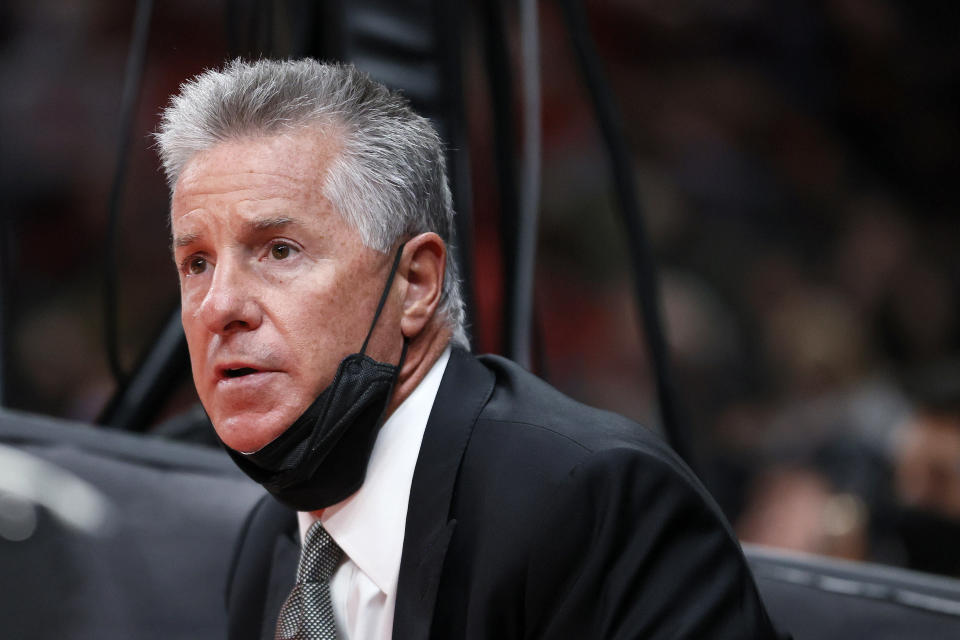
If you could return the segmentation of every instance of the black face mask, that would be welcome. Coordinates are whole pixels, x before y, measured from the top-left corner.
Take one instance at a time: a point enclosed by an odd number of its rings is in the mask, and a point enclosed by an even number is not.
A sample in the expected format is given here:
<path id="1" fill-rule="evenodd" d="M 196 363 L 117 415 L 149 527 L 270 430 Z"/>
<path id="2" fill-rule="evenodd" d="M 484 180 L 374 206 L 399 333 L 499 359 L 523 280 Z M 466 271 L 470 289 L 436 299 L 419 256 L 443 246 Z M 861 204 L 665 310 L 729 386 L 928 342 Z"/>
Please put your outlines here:
<path id="1" fill-rule="evenodd" d="M 298 511 L 314 511 L 337 503 L 354 493 L 362 485 L 373 446 L 407 350 L 408 342 L 405 337 L 399 362 L 396 366 L 376 361 L 364 353 L 390 290 L 403 249 L 402 244 L 397 253 L 367 336 L 359 353 L 350 354 L 342 360 L 332 382 L 291 426 L 273 441 L 254 453 L 244 454 L 224 446 L 239 468 L 267 489 L 277 500 Z"/>

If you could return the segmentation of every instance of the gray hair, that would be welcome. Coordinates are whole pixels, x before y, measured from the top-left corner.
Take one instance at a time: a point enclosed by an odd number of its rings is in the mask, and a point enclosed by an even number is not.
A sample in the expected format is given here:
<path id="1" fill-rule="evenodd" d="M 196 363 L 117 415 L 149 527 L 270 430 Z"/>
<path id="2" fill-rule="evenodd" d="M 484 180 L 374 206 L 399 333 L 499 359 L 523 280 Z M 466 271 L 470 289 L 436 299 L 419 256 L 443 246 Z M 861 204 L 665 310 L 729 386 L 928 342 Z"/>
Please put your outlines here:
<path id="1" fill-rule="evenodd" d="M 386 253 L 402 236 L 434 231 L 447 243 L 446 271 L 439 308 L 453 332 L 453 342 L 468 349 L 458 268 L 452 244 L 454 211 L 446 174 L 443 144 L 430 122 L 412 111 L 405 97 L 384 87 L 350 65 L 323 64 L 313 60 L 246 62 L 236 58 L 220 70 L 209 70 L 184 83 L 163 112 L 156 140 L 171 193 L 182 171 L 193 156 L 224 141 L 255 135 L 281 134 L 302 127 L 332 125 L 340 134 L 341 149 L 329 167 L 323 188 L 326 197 L 349 224 L 358 231 L 365 246 Z"/>

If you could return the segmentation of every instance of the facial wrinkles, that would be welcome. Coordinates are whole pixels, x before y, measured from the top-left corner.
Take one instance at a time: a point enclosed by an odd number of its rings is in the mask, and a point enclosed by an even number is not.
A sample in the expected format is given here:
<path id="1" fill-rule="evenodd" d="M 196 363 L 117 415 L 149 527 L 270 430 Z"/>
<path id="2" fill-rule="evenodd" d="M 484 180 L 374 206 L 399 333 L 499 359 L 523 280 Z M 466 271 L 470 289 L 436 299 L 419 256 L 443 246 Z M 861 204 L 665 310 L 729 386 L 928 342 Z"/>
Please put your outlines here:
<path id="1" fill-rule="evenodd" d="M 251 144 L 222 144 L 187 166 L 174 193 L 172 223 L 175 245 L 186 240 L 188 245 L 174 248 L 177 263 L 196 253 L 208 259 L 207 271 L 188 277 L 181 271 L 184 316 L 198 388 L 218 430 L 231 435 L 231 444 L 252 451 L 285 428 L 330 382 L 342 357 L 359 349 L 371 321 L 392 257 L 363 247 L 358 235 L 323 196 L 322 179 L 328 161 L 302 140 L 284 140 L 285 149 L 268 139 Z M 221 391 L 217 367 L 241 364 L 277 372 L 261 388 L 247 392 Z M 199 313 L 211 286 L 237 297 L 219 301 L 234 312 L 246 309 L 257 322 L 230 331 L 217 326 L 219 320 L 229 320 L 229 312 L 208 325 Z M 288 239 L 299 248 L 294 259 L 273 261 L 269 252 L 270 240 Z"/>
<path id="2" fill-rule="evenodd" d="M 233 358 L 244 360 L 252 359 L 263 368 L 277 367 L 286 359 L 279 349 L 266 340 L 278 340 L 288 333 L 290 318 L 276 303 L 278 298 L 298 299 L 311 292 L 310 285 L 317 280 L 316 273 L 310 273 L 305 269 L 293 269 L 280 275 L 260 263 L 261 258 L 241 244 L 221 249 L 208 267 L 210 275 L 194 287 L 188 277 L 185 291 L 193 322 L 203 323 L 204 304 L 221 304 L 229 306 L 221 321 L 229 323 L 233 314 L 246 323 L 255 318 L 256 322 L 245 328 L 218 331 L 215 327 L 202 332 L 207 340 L 208 359 L 220 361 Z M 294 352 L 308 344 L 297 344 L 295 332 L 289 339 L 291 348 L 281 350 Z M 231 301 L 206 300 L 210 296 L 234 296 Z"/>
<path id="3" fill-rule="evenodd" d="M 196 250 L 208 260 L 207 272 L 194 276 L 181 276 L 184 310 L 189 313 L 191 323 L 203 323 L 200 314 L 204 312 L 204 304 L 223 304 L 231 307 L 222 321 L 229 322 L 231 312 L 244 318 L 246 313 L 263 314 L 269 311 L 269 305 L 263 304 L 271 283 L 277 285 L 276 277 L 271 278 L 269 270 L 257 269 L 258 249 L 248 237 L 249 220 L 219 208 L 216 212 L 198 208 L 183 216 L 181 221 L 184 228 L 196 227 L 195 238 L 191 246 L 183 247 L 179 257 L 188 257 Z M 206 343 L 206 360 L 210 368 L 226 360 L 238 360 L 256 364 L 263 368 L 275 368 L 281 359 L 271 344 L 265 344 L 249 331 L 220 332 L 207 329 L 199 334 Z M 226 301 L 207 301 L 209 295 L 238 296 L 238 299 Z M 244 309 L 244 305 L 255 305 L 256 309 Z M 222 220 L 222 227 L 216 223 L 216 218 Z"/>
<path id="4" fill-rule="evenodd" d="M 174 196 L 174 209 L 191 211 L 203 208 L 213 198 L 215 205 L 223 197 L 232 213 L 243 213 L 274 200 L 280 205 L 288 203 L 287 210 L 321 215 L 333 212 L 323 193 L 323 179 L 329 154 L 335 154 L 338 147 L 321 129 L 315 139 L 280 136 L 273 138 L 252 140 L 256 144 L 261 144 L 269 150 L 270 161 L 276 169 L 259 167 L 262 163 L 248 159 L 247 150 L 250 141 L 239 140 L 225 143 L 195 157 L 182 173 Z M 284 146 L 292 143 L 303 148 L 295 154 L 284 153 Z M 316 145 L 326 148 L 326 153 L 317 154 Z M 323 205 L 319 211 L 309 211 L 319 204 Z M 277 206 L 278 212 L 283 213 L 284 206 Z M 290 194 L 294 194 L 298 197 L 291 201 Z"/>
<path id="5" fill-rule="evenodd" d="M 207 286 L 231 286 L 233 280 L 243 280 L 243 299 L 234 303 L 256 305 L 256 312 L 264 316 L 256 331 L 243 330 L 223 332 L 203 331 L 206 359 L 210 367 L 233 360 L 247 362 L 265 369 L 280 369 L 294 375 L 302 372 L 303 362 L 295 355 L 315 352 L 320 348 L 327 350 L 334 349 L 337 345 L 324 343 L 325 338 L 329 340 L 331 327 L 338 322 L 334 320 L 321 330 L 321 323 L 326 321 L 323 312 L 332 305 L 341 305 L 351 293 L 349 283 L 334 261 L 319 260 L 306 268 L 281 276 L 259 273 L 255 266 L 250 266 L 253 257 L 246 261 L 223 257 L 221 251 L 221 264 L 211 266 L 213 278 L 228 277 L 231 282 L 208 282 Z M 280 298 L 300 301 L 308 314 L 290 317 L 276 302 Z M 197 299 L 191 302 L 193 322 L 202 322 L 198 316 L 205 291 L 198 287 Z M 307 315 L 316 326 L 316 330 L 303 330 L 302 322 Z M 236 269 L 234 273 L 217 273 L 218 269 Z M 213 371 L 208 371 L 208 379 L 213 379 Z M 315 390 L 319 392 L 328 380 Z"/>

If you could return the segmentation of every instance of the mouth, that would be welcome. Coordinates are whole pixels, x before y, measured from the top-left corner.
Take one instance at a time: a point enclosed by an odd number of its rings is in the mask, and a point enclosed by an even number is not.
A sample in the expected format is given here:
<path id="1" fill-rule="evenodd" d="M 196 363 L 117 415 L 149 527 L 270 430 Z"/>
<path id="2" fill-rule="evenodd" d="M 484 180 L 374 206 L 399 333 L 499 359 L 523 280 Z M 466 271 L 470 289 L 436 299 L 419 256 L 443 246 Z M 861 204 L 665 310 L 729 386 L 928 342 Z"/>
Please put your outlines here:
<path id="1" fill-rule="evenodd" d="M 270 372 L 270 370 L 251 366 L 247 363 L 229 363 L 216 368 L 216 379 L 221 382 L 228 381 L 237 380 Z"/>
<path id="2" fill-rule="evenodd" d="M 259 372 L 258 370 L 250 367 L 240 367 L 238 368 L 227 368 L 223 370 L 223 377 L 230 379 L 237 378 Z"/>

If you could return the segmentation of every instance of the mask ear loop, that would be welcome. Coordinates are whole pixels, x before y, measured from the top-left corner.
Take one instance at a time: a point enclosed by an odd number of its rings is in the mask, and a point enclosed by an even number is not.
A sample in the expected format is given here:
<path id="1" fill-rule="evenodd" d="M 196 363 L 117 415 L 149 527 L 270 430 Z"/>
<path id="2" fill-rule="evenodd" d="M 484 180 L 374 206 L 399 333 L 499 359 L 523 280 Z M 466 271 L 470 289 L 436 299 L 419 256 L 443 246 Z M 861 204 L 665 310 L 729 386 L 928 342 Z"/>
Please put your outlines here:
<path id="1" fill-rule="evenodd" d="M 405 246 L 405 242 L 399 246 L 395 257 L 385 286 L 380 299 L 370 328 L 361 348 L 360 354 L 364 356 L 369 341 L 371 337 L 386 301 Z M 403 355 L 405 355 L 408 340 L 404 337 L 404 344 Z"/>

